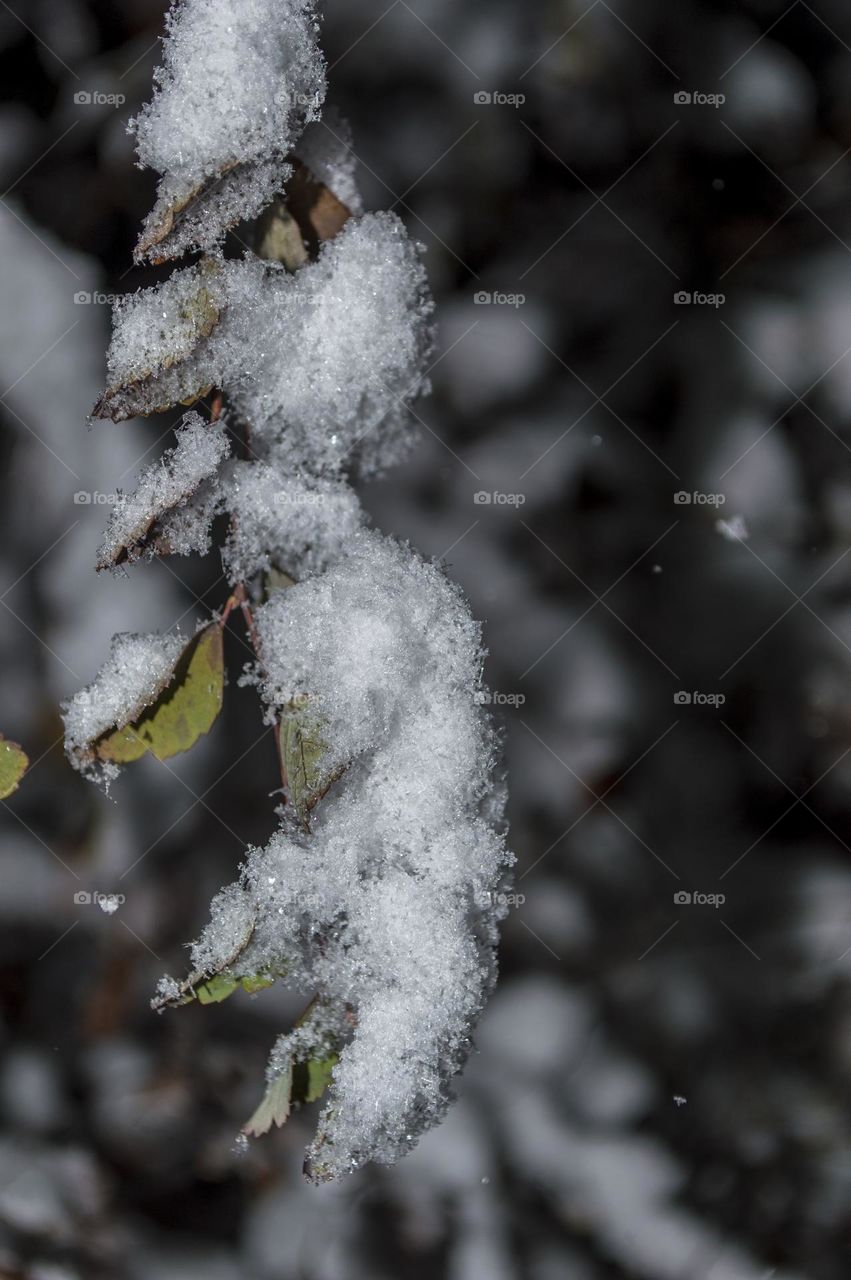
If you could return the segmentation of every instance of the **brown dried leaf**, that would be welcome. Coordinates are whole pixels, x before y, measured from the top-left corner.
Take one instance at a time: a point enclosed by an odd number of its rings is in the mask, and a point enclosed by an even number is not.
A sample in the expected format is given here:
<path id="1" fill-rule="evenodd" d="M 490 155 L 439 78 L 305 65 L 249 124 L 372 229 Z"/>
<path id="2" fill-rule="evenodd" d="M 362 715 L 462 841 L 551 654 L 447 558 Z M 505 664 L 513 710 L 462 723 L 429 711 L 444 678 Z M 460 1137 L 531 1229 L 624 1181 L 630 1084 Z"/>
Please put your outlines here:
<path id="1" fill-rule="evenodd" d="M 217 328 L 225 309 L 215 298 L 209 286 L 220 269 L 215 260 L 205 259 L 200 265 L 200 278 L 198 290 L 181 313 L 181 320 L 191 324 L 191 339 L 156 366 L 107 389 L 93 408 L 93 417 L 119 422 L 135 416 L 146 416 L 173 408 L 178 403 L 188 407 L 211 392 L 212 387 L 199 372 L 199 386 L 186 397 L 177 388 L 179 380 L 171 373 L 188 363 Z"/>
<path id="2" fill-rule="evenodd" d="M 300 228 L 302 235 L 314 257 L 322 243 L 335 237 L 352 215 L 350 209 L 337 198 L 332 191 L 315 177 L 309 168 L 297 160 L 293 160 L 294 173 L 286 188 L 286 206 Z"/>

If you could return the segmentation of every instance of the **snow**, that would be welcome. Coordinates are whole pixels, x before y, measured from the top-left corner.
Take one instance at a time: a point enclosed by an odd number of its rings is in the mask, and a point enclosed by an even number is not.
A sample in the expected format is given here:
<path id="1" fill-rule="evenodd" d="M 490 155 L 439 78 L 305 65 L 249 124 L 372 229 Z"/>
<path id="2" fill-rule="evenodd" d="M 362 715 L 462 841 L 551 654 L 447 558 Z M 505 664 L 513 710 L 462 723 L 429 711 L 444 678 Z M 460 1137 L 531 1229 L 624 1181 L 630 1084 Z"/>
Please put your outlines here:
<path id="1" fill-rule="evenodd" d="M 232 582 L 248 581 L 258 573 L 276 568 L 299 580 L 322 571 L 340 557 L 349 541 L 363 524 L 364 516 L 358 497 L 348 485 L 338 480 L 291 475 L 277 465 L 261 462 L 234 462 L 225 470 L 222 502 L 232 514 L 231 528 L 224 554 L 225 567 Z"/>
<path id="2" fill-rule="evenodd" d="M 238 417 L 250 425 L 252 450 L 262 457 L 278 454 L 292 471 L 333 474 L 346 469 L 373 475 L 403 458 L 415 436 L 406 402 L 428 390 L 426 366 L 433 347 L 432 305 L 419 250 L 396 215 L 381 213 L 350 220 L 338 236 L 324 245 L 318 259 L 292 274 L 248 256 L 240 262 L 206 263 L 176 273 L 160 287 L 124 297 L 116 308 L 108 362 L 113 389 L 155 375 L 141 395 L 148 410 L 183 400 L 210 386 L 225 386 Z M 127 404 L 120 416 L 131 416 L 140 406 Z"/>
<path id="3" fill-rule="evenodd" d="M 324 59 L 317 43 L 318 26 L 311 0 L 208 0 L 176 0 L 168 16 L 162 66 L 157 70 L 154 98 L 130 124 L 136 135 L 139 163 L 162 174 L 156 206 L 148 221 L 140 248 L 173 206 L 182 204 L 203 186 L 211 193 L 179 221 L 169 241 L 167 256 L 174 257 L 189 248 L 213 249 L 236 222 L 256 216 L 283 185 L 291 170 L 285 160 L 306 123 L 318 118 L 326 90 Z"/>
<path id="4" fill-rule="evenodd" d="M 350 130 L 336 114 L 318 121 L 326 86 L 311 0 L 177 0 L 171 11 L 158 91 L 134 123 L 141 163 L 162 174 L 158 198 L 136 254 L 157 260 L 193 247 L 217 254 L 226 228 L 254 216 L 282 189 L 292 154 L 355 215 L 295 272 L 247 252 L 241 260 L 210 257 L 118 302 L 108 358 L 110 385 L 95 413 L 119 420 L 192 401 L 219 387 L 244 440 L 249 459 L 227 463 L 226 428 L 189 413 L 173 450 L 142 474 L 135 494 L 122 495 L 107 530 L 101 559 L 111 562 L 151 529 L 173 552 L 208 551 L 213 517 L 227 511 L 231 523 L 222 558 L 230 582 L 249 584 L 258 657 L 243 679 L 258 686 L 269 722 L 299 716 L 304 734 L 318 741 L 321 771 L 330 784 L 307 820 L 290 793 L 278 830 L 264 849 L 250 849 L 239 879 L 214 898 L 210 923 L 193 950 L 191 983 L 225 970 L 239 977 L 269 973 L 316 997 L 308 1013 L 271 1051 L 269 1084 L 298 1061 L 341 1053 L 307 1164 L 313 1181 L 327 1181 L 373 1160 L 391 1164 L 445 1114 L 453 1078 L 470 1054 L 472 1029 L 495 980 L 495 948 L 510 857 L 504 841 L 504 787 L 493 780 L 498 741 L 483 704 L 481 634 L 459 589 L 410 547 L 370 530 L 350 478 L 377 475 L 404 457 L 416 434 L 408 402 L 429 389 L 428 367 L 435 345 L 432 302 L 419 246 L 394 213 L 362 214 Z M 96 680 L 66 707 L 67 746 L 79 756 L 105 730 L 129 722 L 164 687 L 182 645 L 173 637 L 123 637 Z M 258 591 L 257 577 L 284 572 L 295 584 Z M 183 988 L 164 977 L 159 998 L 177 1001 Z"/>
<path id="5" fill-rule="evenodd" d="M 342 559 L 325 572 L 275 594 L 255 614 L 264 674 L 257 676 L 270 708 L 277 711 L 306 696 L 327 747 L 326 766 L 349 766 L 316 811 L 309 836 L 286 820 L 265 849 L 251 850 L 240 882 L 217 901 L 215 918 L 192 952 L 195 969 L 208 972 L 226 959 L 222 933 L 232 938 L 249 915 L 255 922 L 254 937 L 234 967 L 237 972 L 283 971 L 298 989 L 317 990 L 337 1014 L 336 1036 L 347 1041 L 310 1155 L 316 1179 L 338 1176 L 372 1159 L 390 1164 L 446 1111 L 451 1079 L 469 1053 L 471 1029 L 495 976 L 492 951 L 501 911 L 496 894 L 510 861 L 501 832 L 501 813 L 483 819 L 482 802 L 489 792 L 496 741 L 478 700 L 482 654 L 479 632 L 457 587 L 409 548 L 374 532 L 356 533 Z M 285 1036 L 272 1058 L 271 1073 L 281 1069 L 293 1046 Z M 354 1008 L 358 1025 L 353 1033 L 340 1011 Z"/>
<path id="6" fill-rule="evenodd" d="M 283 452 L 290 464 L 316 471 L 336 472 L 359 458 L 362 471 L 377 472 L 406 454 L 413 432 L 404 401 L 428 390 L 425 368 L 433 343 L 431 316 L 433 310 L 419 253 L 397 216 L 381 213 L 350 220 L 338 236 L 324 245 L 317 261 L 291 276 L 278 272 L 268 303 L 257 306 L 244 322 L 250 368 L 233 386 L 233 404 L 241 416 L 252 424 L 252 441 Z"/>
<path id="7" fill-rule="evenodd" d="M 139 552 L 132 545 L 167 513 L 186 505 L 204 481 L 214 476 L 231 448 L 222 422 L 208 423 L 197 412 L 186 414 L 177 430 L 177 446 L 167 451 L 160 461 L 148 467 L 141 473 L 136 490 L 130 494 L 120 493 L 105 533 L 98 560 L 103 565 L 113 564 L 125 549 L 129 549 L 129 560 L 138 559 Z M 182 537 L 176 537 L 174 550 L 185 553 L 187 549 L 195 549 L 197 542 L 187 537 L 184 528 Z"/>
<path id="8" fill-rule="evenodd" d="M 93 682 L 64 704 L 65 748 L 72 763 L 83 772 L 91 772 L 92 766 L 83 758 L 87 748 L 107 731 L 130 722 L 147 706 L 153 703 L 168 683 L 185 641 L 175 634 L 155 634 L 145 635 L 123 634 L 113 637 L 110 655 Z M 107 776 L 115 776 L 117 769 L 104 766 Z"/>

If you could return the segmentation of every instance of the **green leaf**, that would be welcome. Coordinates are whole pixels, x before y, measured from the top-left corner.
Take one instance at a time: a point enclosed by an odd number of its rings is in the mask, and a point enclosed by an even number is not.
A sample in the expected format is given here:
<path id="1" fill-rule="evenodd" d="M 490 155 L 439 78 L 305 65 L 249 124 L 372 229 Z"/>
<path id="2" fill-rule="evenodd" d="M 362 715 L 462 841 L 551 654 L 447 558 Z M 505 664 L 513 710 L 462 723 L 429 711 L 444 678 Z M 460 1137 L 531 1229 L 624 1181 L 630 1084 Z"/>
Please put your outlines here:
<path id="1" fill-rule="evenodd" d="M 280 1128 L 289 1117 L 293 1074 L 291 1064 L 271 1082 L 259 1106 L 241 1131 L 248 1136 L 259 1137 L 269 1132 L 273 1124 Z"/>
<path id="2" fill-rule="evenodd" d="M 269 974 L 247 975 L 240 978 L 228 973 L 220 973 L 212 977 L 195 989 L 195 994 L 202 1005 L 221 1003 L 241 987 L 246 993 L 253 994 L 274 985 L 275 977 Z"/>
<path id="3" fill-rule="evenodd" d="M 18 744 L 7 740 L 0 734 L 0 800 L 4 800 L 16 791 L 23 776 L 29 766 L 29 760 L 26 754 Z"/>
<path id="4" fill-rule="evenodd" d="M 339 1061 L 339 1054 L 332 1053 L 323 1059 L 314 1058 L 296 1064 L 294 1071 L 294 1080 L 292 1094 L 293 1100 L 309 1104 L 319 1099 L 332 1081 L 334 1068 Z"/>
<path id="5" fill-rule="evenodd" d="M 261 979 L 250 976 L 240 980 L 232 977 L 232 968 L 244 953 L 254 936 L 255 924 L 253 919 L 232 952 L 222 962 L 217 972 L 197 971 L 189 975 L 180 985 L 175 993 L 156 997 L 152 1002 L 152 1008 L 158 1012 L 167 1007 L 180 1007 L 198 999 L 204 1004 L 215 1003 L 227 998 L 241 981 L 252 984 Z M 246 985 L 245 990 L 260 989 Z M 269 985 L 274 979 L 269 975 Z M 205 996 L 200 996 L 203 988 Z"/>
<path id="6" fill-rule="evenodd" d="M 224 662 L 222 628 L 214 622 L 195 636 L 185 648 L 175 667 L 172 680 L 155 701 L 134 723 L 119 727 L 103 736 L 93 747 L 94 756 L 99 760 L 122 764 L 137 760 L 148 751 L 160 760 L 165 760 L 189 749 L 211 729 L 222 708 L 224 685 Z"/>
<path id="7" fill-rule="evenodd" d="M 305 829 L 309 829 L 310 813 L 344 771 L 345 766 L 329 769 L 326 763 L 329 751 L 323 736 L 324 730 L 322 722 L 311 709 L 306 698 L 300 705 L 291 705 L 284 713 L 279 728 L 282 757 L 286 771 L 290 799 L 298 819 Z"/>
<path id="8" fill-rule="evenodd" d="M 227 974 L 217 974 L 196 989 L 197 998 L 202 1005 L 224 1002 L 239 986 L 239 980 L 231 975 Z"/>

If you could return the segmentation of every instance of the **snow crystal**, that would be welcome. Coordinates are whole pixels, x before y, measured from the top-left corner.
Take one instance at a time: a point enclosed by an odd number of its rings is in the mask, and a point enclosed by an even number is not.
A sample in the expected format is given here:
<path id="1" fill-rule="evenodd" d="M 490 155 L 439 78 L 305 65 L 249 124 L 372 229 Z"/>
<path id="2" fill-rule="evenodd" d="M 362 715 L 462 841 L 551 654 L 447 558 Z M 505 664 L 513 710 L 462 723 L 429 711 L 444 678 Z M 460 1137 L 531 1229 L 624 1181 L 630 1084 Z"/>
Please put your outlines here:
<path id="1" fill-rule="evenodd" d="M 743 516 L 735 515 L 728 520 L 720 518 L 715 521 L 715 528 L 727 541 L 746 541 L 750 535 L 747 523 Z"/>
<path id="2" fill-rule="evenodd" d="M 177 446 L 165 452 L 163 459 L 142 471 L 136 490 L 131 494 L 120 493 L 107 527 L 99 556 L 100 565 L 114 564 L 124 553 L 132 561 L 141 553 L 135 546 L 165 514 L 184 506 L 195 494 L 202 482 L 214 476 L 230 449 L 223 422 L 209 423 L 195 412 L 186 415 L 177 430 Z M 177 525 L 174 551 L 182 553 L 195 548 L 198 538 L 192 539 Z"/>
<path id="3" fill-rule="evenodd" d="M 182 401 L 214 385 L 226 388 L 238 416 L 250 426 L 252 448 L 259 456 L 281 455 L 289 470 L 332 473 L 355 468 L 372 475 L 405 455 L 414 434 L 405 402 L 428 390 L 426 363 L 433 346 L 432 303 L 419 253 L 395 214 L 370 214 L 349 221 L 338 236 L 324 245 L 318 259 L 292 274 L 250 256 L 238 262 L 206 263 L 176 273 L 164 285 L 123 298 L 115 309 L 113 337 L 108 359 L 112 388 L 105 398 L 120 418 Z"/>
<path id="4" fill-rule="evenodd" d="M 326 108 L 322 120 L 308 125 L 294 151 L 294 155 L 310 170 L 311 174 L 328 188 L 354 215 L 363 213 L 363 202 L 356 180 L 357 158 L 352 148 L 352 131 L 347 121 L 333 108 Z"/>
<path id="5" fill-rule="evenodd" d="M 318 260 L 290 276 L 279 272 L 267 301 L 246 318 L 246 346 L 250 355 L 244 375 L 229 383 L 234 407 L 252 426 L 252 441 L 272 450 L 278 447 L 291 467 L 333 472 L 358 462 L 362 471 L 376 472 L 405 454 L 413 434 L 404 401 L 428 390 L 424 367 L 432 347 L 431 303 L 418 251 L 395 214 L 369 214 L 347 223 L 339 235 L 324 245 Z"/>
<path id="6" fill-rule="evenodd" d="M 236 222 L 256 216 L 282 187 L 290 171 L 285 159 L 307 122 L 317 119 L 326 91 L 324 59 L 318 47 L 314 0 L 176 0 L 168 16 L 162 66 L 156 73 L 156 94 L 129 126 L 136 133 L 140 165 L 157 170 L 162 175 L 156 207 L 148 220 L 138 252 L 140 257 L 159 226 L 170 227 L 169 211 L 179 211 L 166 243 L 153 248 L 152 256 L 176 256 L 190 247 L 212 248 Z"/>
<path id="7" fill-rule="evenodd" d="M 226 469 L 222 485 L 224 503 L 232 515 L 231 530 L 224 553 L 224 562 L 232 583 L 249 580 L 256 574 L 278 568 L 297 580 L 322 571 L 341 555 L 346 545 L 363 523 L 364 515 L 357 496 L 349 486 L 337 480 L 289 475 L 276 465 L 259 462 L 235 462 Z"/>
<path id="8" fill-rule="evenodd" d="M 327 571 L 276 594 L 255 612 L 264 674 L 258 678 L 272 708 L 308 704 L 327 746 L 327 764 L 349 766 L 315 812 L 309 837 L 286 823 L 265 849 L 251 851 L 240 882 L 230 889 L 229 909 L 243 924 L 247 911 L 256 923 L 251 940 L 235 967 L 237 972 L 284 971 L 296 986 L 319 990 L 330 1011 L 316 1051 L 325 1049 L 330 1027 L 345 1044 L 310 1157 L 315 1179 L 337 1176 L 371 1159 L 391 1163 L 442 1116 L 448 1103 L 450 1081 L 469 1052 L 471 1029 L 493 980 L 498 890 L 510 860 L 501 833 L 501 815 L 491 822 L 482 817 L 495 751 L 494 732 L 478 701 L 482 657 L 480 634 L 457 587 L 410 549 L 371 531 L 355 534 L 345 555 Z M 213 968 L 222 959 L 222 899 L 214 919 L 192 953 L 199 972 Z M 285 1036 L 272 1059 L 273 1074 L 295 1049 Z M 304 1031 L 298 1049 L 307 1053 L 311 1032 Z M 355 1030 L 340 1011 L 354 1009 Z"/>
<path id="9" fill-rule="evenodd" d="M 153 703 L 168 683 L 185 642 L 178 635 L 144 635 L 122 634 L 113 637 L 110 655 L 93 682 L 63 705 L 66 750 L 72 763 L 84 772 L 90 772 L 92 767 L 85 759 L 86 749 L 107 731 L 130 722 L 147 706 Z M 104 766 L 106 776 L 115 776 L 117 768 Z"/>
<path id="10" fill-rule="evenodd" d="M 171 554 L 182 556 L 193 554 L 206 555 L 211 549 L 213 520 L 224 511 L 222 490 L 217 477 L 202 483 L 189 501 L 164 515 L 160 523 L 163 541 Z"/>

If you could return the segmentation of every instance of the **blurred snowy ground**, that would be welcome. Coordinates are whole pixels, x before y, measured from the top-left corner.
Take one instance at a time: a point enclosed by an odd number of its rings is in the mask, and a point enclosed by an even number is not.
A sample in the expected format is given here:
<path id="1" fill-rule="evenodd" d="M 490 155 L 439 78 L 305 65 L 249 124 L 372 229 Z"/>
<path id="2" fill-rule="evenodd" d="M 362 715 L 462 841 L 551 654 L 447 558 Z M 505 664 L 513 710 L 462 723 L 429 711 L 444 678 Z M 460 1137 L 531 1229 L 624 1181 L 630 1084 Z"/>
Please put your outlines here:
<path id="1" fill-rule="evenodd" d="M 451 1116 L 405 1163 L 320 1191 L 300 1181 L 309 1116 L 236 1158 L 233 1136 L 254 1105 L 268 1046 L 299 1007 L 278 990 L 154 1019 L 146 1003 L 158 976 L 184 968 L 181 952 L 249 843 L 268 837 L 275 759 L 251 694 L 231 686 L 227 713 L 208 742 L 169 769 L 150 761 L 125 776 L 108 802 L 69 771 L 58 747 L 57 700 L 94 675 L 113 631 L 185 625 L 223 601 L 216 559 L 139 567 L 128 579 L 97 581 L 91 568 L 109 496 L 164 446 L 168 420 L 86 430 L 86 415 L 101 385 L 109 308 L 96 299 L 152 279 L 126 269 L 153 182 L 134 169 L 125 120 L 148 94 L 163 6 L 153 0 L 11 0 L 0 7 L 0 413 L 4 485 L 0 630 L 2 732 L 25 743 L 35 766 L 2 817 L 0 1275 L 31 1280 L 418 1280 L 627 1280 L 846 1280 L 851 1239 L 851 848 L 851 595 L 851 18 L 842 2 L 553 0 L 549 3 L 327 0 L 323 30 L 335 100 L 352 121 L 368 207 L 397 207 L 426 245 L 443 333 L 420 449 L 407 466 L 364 493 L 376 522 L 446 561 L 486 623 L 491 682 L 505 729 L 519 903 L 506 925 L 501 980 Z M 112 917 L 73 896 L 99 891 L 127 898 Z M 78 94 L 123 96 L 124 103 L 74 101 Z"/>

